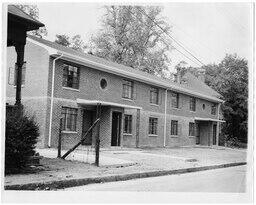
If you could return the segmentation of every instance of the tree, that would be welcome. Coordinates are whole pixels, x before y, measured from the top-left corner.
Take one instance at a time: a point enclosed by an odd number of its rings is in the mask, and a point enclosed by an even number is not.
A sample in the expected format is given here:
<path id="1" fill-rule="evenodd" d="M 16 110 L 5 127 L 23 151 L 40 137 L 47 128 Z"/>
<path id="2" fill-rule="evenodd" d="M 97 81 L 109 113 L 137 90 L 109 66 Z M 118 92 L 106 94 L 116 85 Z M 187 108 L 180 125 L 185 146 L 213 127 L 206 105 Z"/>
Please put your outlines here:
<path id="1" fill-rule="evenodd" d="M 182 76 L 187 70 L 198 77 L 198 75 L 203 69 L 205 72 L 205 83 L 212 88 L 222 95 L 224 102 L 221 107 L 224 118 L 226 122 L 223 127 L 223 133 L 227 136 L 227 140 L 238 141 L 243 143 L 247 143 L 247 133 L 248 125 L 247 127 L 248 115 L 248 68 L 247 61 L 244 59 L 239 57 L 235 54 L 231 55 L 226 55 L 224 59 L 218 64 L 210 64 L 199 68 L 189 67 L 185 67 L 183 62 L 179 63 L 175 68 L 180 71 Z"/>
<path id="2" fill-rule="evenodd" d="M 135 68 L 156 75 L 164 76 L 164 72 L 168 70 L 170 60 L 166 52 L 170 51 L 170 42 L 166 43 L 163 37 L 164 32 L 169 32 L 170 28 L 161 16 L 162 8 L 155 6 L 144 7 L 140 6 L 106 6 L 105 8 L 106 12 L 102 21 L 102 28 L 96 36 L 92 36 L 90 49 L 93 54 L 111 61 Z M 164 29 L 162 30 L 153 22 L 155 22 Z"/>
<path id="3" fill-rule="evenodd" d="M 39 10 L 37 6 L 35 5 L 24 5 L 20 4 L 16 6 L 19 8 L 29 15 L 33 18 L 35 19 L 39 19 Z M 41 27 L 37 30 L 35 30 L 28 32 L 29 34 L 34 35 L 41 38 L 44 36 L 47 36 L 47 31 L 46 27 Z"/>
<path id="4" fill-rule="evenodd" d="M 71 38 L 68 35 L 64 34 L 60 35 L 58 34 L 57 33 L 55 42 L 59 44 L 73 49 L 81 52 L 84 52 L 86 48 L 86 46 L 82 39 L 80 35 L 76 35 Z"/>
<path id="5" fill-rule="evenodd" d="M 224 126 L 224 132 L 228 137 L 230 139 L 237 140 L 244 143 L 247 143 L 248 115 L 248 64 L 246 60 L 237 56 L 236 54 L 232 55 L 228 55 L 222 60 L 220 64 L 216 65 L 211 65 L 205 66 L 206 72 L 206 84 L 213 88 L 221 94 L 224 98 L 224 102 L 222 106 L 223 115 L 226 122 Z"/>

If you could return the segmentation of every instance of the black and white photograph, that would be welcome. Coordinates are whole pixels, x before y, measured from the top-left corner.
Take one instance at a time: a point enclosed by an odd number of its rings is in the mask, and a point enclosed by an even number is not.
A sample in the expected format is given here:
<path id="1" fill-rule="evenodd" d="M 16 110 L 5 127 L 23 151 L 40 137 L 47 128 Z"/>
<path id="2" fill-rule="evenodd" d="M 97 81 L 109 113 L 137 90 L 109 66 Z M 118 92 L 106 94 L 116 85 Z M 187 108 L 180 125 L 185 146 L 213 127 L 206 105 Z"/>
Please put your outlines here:
<path id="1" fill-rule="evenodd" d="M 1 157 L 1 203 L 180 203 L 253 203 L 254 171 L 253 167 L 255 123 L 255 52 L 255 2 L 217 2 L 127 1 L 86 1 L 58 1 L 54 2 L 34 1 L 8 1 L 1 3 Z"/>

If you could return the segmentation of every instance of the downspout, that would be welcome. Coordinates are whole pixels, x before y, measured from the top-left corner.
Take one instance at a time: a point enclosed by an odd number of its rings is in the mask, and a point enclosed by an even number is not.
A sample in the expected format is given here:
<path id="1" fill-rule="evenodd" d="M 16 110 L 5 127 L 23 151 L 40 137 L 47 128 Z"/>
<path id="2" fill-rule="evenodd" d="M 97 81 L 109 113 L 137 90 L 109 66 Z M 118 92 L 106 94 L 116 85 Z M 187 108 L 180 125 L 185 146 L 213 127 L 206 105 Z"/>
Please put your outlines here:
<path id="1" fill-rule="evenodd" d="M 49 132 L 48 145 L 49 149 L 51 147 L 51 143 L 52 127 L 52 118 L 53 112 L 52 114 L 53 110 L 53 99 L 54 91 L 55 75 L 55 70 L 56 60 L 60 59 L 63 55 L 62 53 L 61 55 L 53 60 L 52 71 L 52 78 L 51 93 L 51 97 L 50 112 L 50 117 Z"/>
<path id="2" fill-rule="evenodd" d="M 164 122 L 164 147 L 166 147 L 166 142 L 167 128 L 167 95 L 168 89 L 166 89 L 165 92 L 165 107 Z"/>

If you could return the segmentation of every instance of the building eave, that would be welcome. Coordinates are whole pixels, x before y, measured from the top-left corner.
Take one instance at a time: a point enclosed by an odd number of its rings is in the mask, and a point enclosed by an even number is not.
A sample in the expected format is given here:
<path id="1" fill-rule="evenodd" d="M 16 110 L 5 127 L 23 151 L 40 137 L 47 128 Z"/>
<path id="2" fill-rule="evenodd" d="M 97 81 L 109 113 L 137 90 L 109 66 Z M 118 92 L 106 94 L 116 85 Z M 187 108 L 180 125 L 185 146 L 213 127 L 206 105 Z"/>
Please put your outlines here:
<path id="1" fill-rule="evenodd" d="M 159 80 L 153 79 L 146 76 L 140 75 L 123 70 L 121 70 L 112 66 L 104 65 L 106 64 L 96 62 L 82 57 L 70 54 L 70 53 L 58 50 L 44 44 L 36 41 L 32 39 L 28 38 L 28 42 L 29 41 L 46 49 L 48 52 L 50 56 L 55 57 L 59 56 L 63 54 L 62 60 L 63 59 L 64 60 L 83 65 L 99 70 L 109 73 L 127 78 L 155 86 L 181 93 L 203 99 L 213 102 L 219 103 L 223 103 L 224 101 L 216 97 L 210 96 L 193 91 L 192 91 L 188 89 L 166 83 Z"/>
<path id="2" fill-rule="evenodd" d="M 99 63 L 90 60 L 61 51 L 62 52 L 58 52 L 56 56 L 63 54 L 63 58 L 62 59 L 87 66 L 89 66 L 98 70 L 99 70 L 113 74 L 127 78 L 130 78 L 137 81 L 156 86 L 161 87 L 165 89 L 176 91 L 181 93 L 200 98 L 219 103 L 224 102 L 223 100 L 192 91 L 190 91 L 190 90 L 166 83 L 152 79 L 148 78 L 148 77 L 128 72 L 129 71 L 120 70 L 114 67 L 112 67 Z"/>

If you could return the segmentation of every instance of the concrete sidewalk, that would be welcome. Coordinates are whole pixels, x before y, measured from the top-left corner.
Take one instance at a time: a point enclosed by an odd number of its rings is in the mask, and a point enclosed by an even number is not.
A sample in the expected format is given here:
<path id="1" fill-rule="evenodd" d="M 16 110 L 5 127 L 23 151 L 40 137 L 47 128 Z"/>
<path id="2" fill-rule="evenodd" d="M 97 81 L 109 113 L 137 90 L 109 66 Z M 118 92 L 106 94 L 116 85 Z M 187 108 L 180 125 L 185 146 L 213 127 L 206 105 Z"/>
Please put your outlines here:
<path id="1" fill-rule="evenodd" d="M 41 169 L 34 173 L 27 174 L 9 175 L 5 177 L 5 189 L 26 190 L 40 190 L 57 189 L 67 187 L 78 186 L 93 183 L 99 183 L 104 182 L 125 180 L 139 178 L 176 174 L 228 167 L 233 166 L 237 166 L 246 164 L 246 152 L 238 152 L 235 150 L 221 150 L 201 148 L 177 148 L 167 149 L 159 148 L 151 149 L 128 150 L 102 150 L 100 153 L 100 161 L 103 166 L 97 167 L 88 163 L 76 161 L 69 161 L 79 159 L 83 160 L 90 158 L 85 156 L 86 152 L 83 150 L 77 151 L 75 155 L 68 160 L 56 159 L 57 153 L 47 150 L 48 157 L 52 154 L 50 158 L 43 158 L 41 161 Z"/>

